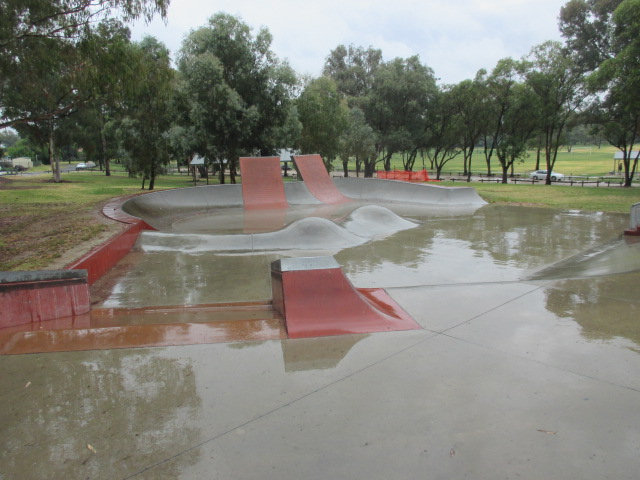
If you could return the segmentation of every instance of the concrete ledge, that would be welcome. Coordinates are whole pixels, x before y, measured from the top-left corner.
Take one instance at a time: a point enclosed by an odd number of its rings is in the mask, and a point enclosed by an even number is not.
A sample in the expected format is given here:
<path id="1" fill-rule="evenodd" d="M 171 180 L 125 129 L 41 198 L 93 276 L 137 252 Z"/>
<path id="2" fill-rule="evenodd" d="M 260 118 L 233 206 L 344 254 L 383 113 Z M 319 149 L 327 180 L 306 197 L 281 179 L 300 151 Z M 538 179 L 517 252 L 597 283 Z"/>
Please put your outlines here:
<path id="1" fill-rule="evenodd" d="M 88 274 L 87 270 L 42 270 L 38 271 L 4 271 L 0 272 L 0 289 L 6 283 L 31 282 L 55 280 L 74 279 L 83 279 L 86 281 Z"/>
<path id="2" fill-rule="evenodd" d="M 83 314 L 90 311 L 90 300 L 87 279 L 88 275 L 86 270 L 63 270 L 55 271 L 1 272 L 0 281 L 0 328 L 3 328 L 34 323 Z"/>

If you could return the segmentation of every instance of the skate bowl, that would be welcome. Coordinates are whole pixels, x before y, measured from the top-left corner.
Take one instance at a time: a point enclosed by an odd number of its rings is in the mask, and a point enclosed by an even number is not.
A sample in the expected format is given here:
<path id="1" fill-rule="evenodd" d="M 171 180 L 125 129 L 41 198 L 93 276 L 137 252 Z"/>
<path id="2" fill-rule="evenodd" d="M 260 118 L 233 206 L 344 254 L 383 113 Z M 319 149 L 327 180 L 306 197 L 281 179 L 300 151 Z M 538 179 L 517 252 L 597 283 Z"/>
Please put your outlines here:
<path id="1" fill-rule="evenodd" d="M 455 188 L 375 179 L 323 177 L 320 186 L 312 187 L 319 157 L 309 156 L 314 168 L 304 170 L 305 181 L 283 182 L 274 167 L 278 157 L 259 162 L 245 159 L 245 169 L 257 170 L 246 184 L 193 187 L 148 193 L 105 206 L 105 215 L 132 225 L 122 236 L 70 267 L 87 270 L 93 310 L 65 324 L 64 319 L 55 323 L 57 331 L 82 327 L 85 339 L 94 334 L 93 327 L 100 327 L 105 334 L 114 326 L 112 340 L 96 342 L 102 348 L 155 345 L 159 337 L 171 338 L 173 344 L 201 343 L 265 338 L 300 337 L 362 333 L 370 327 L 337 325 L 330 322 L 321 327 L 313 316 L 325 306 L 337 302 L 344 307 L 322 312 L 319 317 L 360 317 L 348 313 L 344 298 L 349 298 L 355 311 L 378 311 L 372 316 L 389 322 L 373 321 L 370 332 L 419 328 L 408 313 L 388 290 L 431 286 L 559 279 L 576 276 L 587 277 L 636 271 L 636 243 L 608 237 L 613 220 L 599 215 L 489 205 L 470 187 Z M 48 337 L 24 346 L 12 339 L 13 353 L 23 353 L 55 343 L 60 350 L 86 348 L 89 343 L 64 342 L 53 333 L 39 332 L 32 337 Z M 291 269 L 289 262 L 297 258 L 329 258 L 341 268 Z M 286 317 L 286 305 L 296 305 L 288 310 L 299 312 L 308 304 L 307 327 L 296 312 L 296 327 L 278 323 L 278 317 Z M 154 341 L 137 332 L 142 342 L 132 344 L 126 329 L 145 330 L 139 323 L 155 326 Z M 196 339 L 176 326 L 184 323 L 197 330 Z M 257 335 L 245 337 L 246 329 L 238 329 L 241 318 Z M 334 289 L 321 292 L 323 285 L 342 285 L 340 294 Z M 279 297 L 289 292 L 299 297 L 288 302 Z M 271 172 L 260 176 L 259 169 L 267 163 Z M 46 329 L 42 322 L 27 328 Z M 260 184 L 265 180 L 278 186 Z M 233 317 L 233 325 L 224 322 Z"/>

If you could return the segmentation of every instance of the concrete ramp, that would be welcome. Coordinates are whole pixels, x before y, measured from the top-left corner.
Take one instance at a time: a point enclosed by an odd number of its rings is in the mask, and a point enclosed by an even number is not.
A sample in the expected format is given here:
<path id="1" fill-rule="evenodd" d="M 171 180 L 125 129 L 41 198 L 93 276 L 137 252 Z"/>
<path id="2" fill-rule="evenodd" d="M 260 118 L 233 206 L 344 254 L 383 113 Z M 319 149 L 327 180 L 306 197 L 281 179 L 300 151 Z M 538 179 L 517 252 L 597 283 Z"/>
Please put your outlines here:
<path id="1" fill-rule="evenodd" d="M 464 205 L 485 205 L 486 203 L 472 187 L 446 187 L 428 184 L 420 184 L 391 180 L 385 180 L 369 178 L 350 178 L 334 178 L 334 183 L 339 191 L 350 198 L 361 201 L 382 202 L 394 202 L 407 204 L 457 206 Z"/>
<path id="2" fill-rule="evenodd" d="M 240 164 L 242 179 L 242 192 L 245 209 L 285 209 L 289 207 L 286 197 L 280 169 L 280 161 L 279 157 L 240 157 Z"/>
<path id="3" fill-rule="evenodd" d="M 333 257 L 311 257 L 309 258 L 287 258 L 273 262 L 271 271 L 273 298 L 273 307 L 284 319 L 289 338 L 300 338 L 389 331 L 422 329 L 383 289 L 358 289 L 353 286 Z"/>
<path id="4" fill-rule="evenodd" d="M 324 203 L 333 204 L 345 203 L 352 200 L 341 193 L 330 178 L 320 155 L 315 154 L 313 155 L 294 155 L 293 158 L 302 175 L 305 184 L 313 196 Z"/>
<path id="5" fill-rule="evenodd" d="M 416 228 L 418 224 L 405 219 L 397 215 L 390 210 L 384 207 L 375 205 L 366 205 L 353 211 L 342 225 L 348 231 L 357 235 L 369 238 L 386 236 L 404 230 Z"/>

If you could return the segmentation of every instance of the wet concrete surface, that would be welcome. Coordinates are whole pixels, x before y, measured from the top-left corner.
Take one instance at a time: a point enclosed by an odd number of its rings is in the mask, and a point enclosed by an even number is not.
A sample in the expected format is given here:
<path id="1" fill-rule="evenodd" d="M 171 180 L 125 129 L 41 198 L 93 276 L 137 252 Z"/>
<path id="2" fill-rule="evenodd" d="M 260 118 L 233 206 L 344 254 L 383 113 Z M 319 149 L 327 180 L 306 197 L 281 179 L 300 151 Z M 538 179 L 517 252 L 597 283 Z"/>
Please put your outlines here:
<path id="1" fill-rule="evenodd" d="M 292 340 L 276 337 L 269 340 L 0 356 L 2 405 L 0 412 L 0 478 L 183 479 L 218 478 L 266 479 L 386 478 L 475 479 L 518 478 L 635 479 L 640 468 L 640 346 L 640 244 L 620 238 L 628 216 L 488 205 L 471 211 L 408 209 L 388 207 L 420 226 L 353 247 L 316 254 L 333 254 L 356 287 L 381 287 L 419 323 L 423 330 Z M 269 298 L 269 264 L 273 259 L 311 254 L 304 250 L 199 253 L 133 253 L 95 288 L 96 309 L 160 308 L 164 305 L 200 305 L 232 301 L 259 302 Z"/>

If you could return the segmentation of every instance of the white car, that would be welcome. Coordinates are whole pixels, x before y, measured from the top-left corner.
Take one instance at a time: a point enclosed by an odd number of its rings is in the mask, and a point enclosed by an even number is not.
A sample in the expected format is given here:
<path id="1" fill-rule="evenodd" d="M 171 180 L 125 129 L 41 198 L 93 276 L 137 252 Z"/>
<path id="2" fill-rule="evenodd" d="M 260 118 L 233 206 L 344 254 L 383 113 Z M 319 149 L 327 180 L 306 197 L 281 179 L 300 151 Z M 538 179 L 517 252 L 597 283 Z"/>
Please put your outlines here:
<path id="1" fill-rule="evenodd" d="M 89 162 L 85 163 L 78 163 L 76 166 L 76 171 L 87 170 L 92 170 L 96 165 L 92 162 Z"/>
<path id="2" fill-rule="evenodd" d="M 542 180 L 547 178 L 547 170 L 537 170 L 530 173 L 530 177 L 534 180 Z M 551 177 L 551 181 L 558 181 L 563 179 L 564 175 L 560 173 L 552 171 L 550 177 Z"/>

